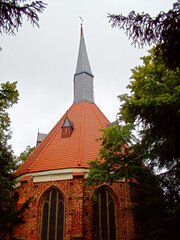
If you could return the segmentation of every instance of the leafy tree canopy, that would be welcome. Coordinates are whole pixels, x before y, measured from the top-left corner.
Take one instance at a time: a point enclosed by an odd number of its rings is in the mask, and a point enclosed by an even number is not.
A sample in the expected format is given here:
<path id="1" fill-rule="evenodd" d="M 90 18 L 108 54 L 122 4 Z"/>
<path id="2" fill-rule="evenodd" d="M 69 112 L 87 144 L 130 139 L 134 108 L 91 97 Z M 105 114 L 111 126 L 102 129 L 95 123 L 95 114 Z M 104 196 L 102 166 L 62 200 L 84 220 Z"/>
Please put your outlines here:
<path id="1" fill-rule="evenodd" d="M 143 46 L 146 44 L 150 45 L 154 44 L 157 45 L 156 52 L 157 56 L 161 50 L 162 51 L 163 57 L 168 67 L 175 69 L 180 65 L 180 54 L 179 56 L 180 48 L 180 2 L 179 0 L 173 4 L 173 8 L 167 12 L 160 12 L 157 16 L 153 18 L 149 14 L 145 13 L 139 14 L 134 11 L 130 12 L 128 16 L 109 14 L 110 22 L 112 23 L 112 27 L 117 27 L 124 30 L 128 37 L 132 39 L 134 45 Z"/>
<path id="2" fill-rule="evenodd" d="M 160 177 L 155 175 L 151 170 L 143 164 L 143 160 L 146 160 L 146 155 L 142 154 L 140 142 L 139 143 L 132 133 L 133 127 L 131 124 L 123 126 L 119 125 L 114 125 L 106 129 L 102 129 L 104 135 L 100 138 L 102 147 L 100 150 L 100 158 L 90 162 L 90 171 L 88 177 L 85 182 L 85 184 L 92 185 L 100 184 L 104 182 L 125 181 L 130 183 L 130 190 L 136 194 L 131 194 L 132 209 L 134 213 L 135 225 L 135 234 L 144 237 L 140 239 L 167 240 L 171 239 L 175 240 L 179 238 L 178 229 L 179 222 L 178 217 L 178 211 L 174 207 L 172 211 L 172 204 L 167 201 L 162 188 L 161 187 L 161 181 Z M 140 224 L 140 231 L 136 226 Z M 124 211 L 130 211 L 125 207 Z M 173 213 L 175 209 L 176 214 Z"/>
<path id="3" fill-rule="evenodd" d="M 102 148 L 99 151 L 100 158 L 93 161 L 89 163 L 90 167 L 90 172 L 88 177 L 86 180 L 86 184 L 94 185 L 99 184 L 103 182 L 112 182 L 118 180 L 124 180 L 128 181 L 131 177 L 135 177 L 138 172 L 139 174 L 139 166 L 141 170 L 142 161 L 138 158 L 134 150 L 132 143 L 135 138 L 132 133 L 133 128 L 133 124 L 122 126 L 115 124 L 108 128 L 102 129 L 103 133 L 103 136 L 96 140 L 101 141 Z"/>
<path id="4" fill-rule="evenodd" d="M 131 91 L 131 95 L 124 94 L 119 97 L 122 102 L 120 114 L 122 119 L 127 123 L 134 123 L 138 126 L 141 126 L 139 133 L 142 139 L 142 143 L 148 151 L 148 156 L 152 161 L 156 159 L 155 164 L 160 168 L 164 167 L 169 168 L 179 163 L 180 155 L 180 150 L 178 140 L 180 132 L 180 124 L 179 126 L 180 118 L 180 71 L 178 67 L 176 71 L 167 68 L 164 63 L 162 55 L 157 58 L 155 56 L 154 49 L 149 51 L 150 55 L 142 58 L 143 62 L 143 66 L 139 66 L 132 70 L 132 74 L 131 81 L 128 87 Z"/>
<path id="5" fill-rule="evenodd" d="M 139 66 L 132 70 L 132 74 L 131 81 L 128 87 L 131 91 L 131 95 L 124 94 L 119 97 L 122 102 L 120 114 L 122 119 L 127 123 L 134 123 L 135 126 L 139 128 L 138 132 L 140 137 L 141 145 L 139 149 L 139 155 L 148 160 L 151 167 L 161 170 L 166 169 L 165 172 L 159 175 L 161 186 L 165 191 L 164 192 L 168 201 L 172 204 L 180 203 L 180 151 L 179 144 L 180 124 L 179 126 L 180 118 L 180 72 L 179 67 L 174 71 L 166 67 L 162 56 L 155 57 L 154 49 L 149 51 L 150 55 L 142 58 L 143 62 L 143 66 Z"/>
<path id="6" fill-rule="evenodd" d="M 115 125 L 103 130 L 103 135 L 100 139 L 102 142 L 102 147 L 99 152 L 100 156 L 99 160 L 90 162 L 90 172 L 87 180 L 87 184 L 98 184 L 103 182 L 120 180 L 124 179 L 129 182 L 136 188 L 137 198 L 131 201 L 137 203 L 134 208 L 135 216 L 140 222 L 141 228 L 143 235 L 143 239 L 150 239 L 154 240 L 165 239 L 171 239 L 175 240 L 180 238 L 178 229 L 180 216 L 180 152 L 179 148 L 180 120 L 180 72 L 178 67 L 174 70 L 167 68 L 164 62 L 163 54 L 155 56 L 155 49 L 149 50 L 149 55 L 142 58 L 144 64 L 132 70 L 132 74 L 131 81 L 128 87 L 131 91 L 130 95 L 124 94 L 119 97 L 121 101 L 120 120 L 124 125 Z M 136 129 L 136 139 L 133 134 L 133 129 Z M 158 174 L 156 170 L 165 170 Z"/>
<path id="7" fill-rule="evenodd" d="M 10 120 L 7 111 L 13 104 L 17 103 L 19 94 L 16 88 L 16 82 L 12 83 L 6 82 L 8 83 L 2 84 L 0 86 L 1 86 L 0 93 L 0 142 L 5 145 L 7 144 L 7 142 L 9 135 L 7 134 L 9 130 L 10 122 Z"/>
<path id="8" fill-rule="evenodd" d="M 13 226 L 18 225 L 24 222 L 23 212 L 28 206 L 29 201 L 27 201 L 17 212 L 14 200 L 9 197 L 14 187 L 16 177 L 13 173 L 16 168 L 16 165 L 14 161 L 13 152 L 10 145 L 9 146 L 8 141 L 11 137 L 10 124 L 10 120 L 7 112 L 9 108 L 13 106 L 13 104 L 17 103 L 19 94 L 16 88 L 16 82 L 12 83 L 6 82 L 8 83 L 1 84 L 0 91 L 0 217 L 0 239 L 6 239 L 7 235 L 11 236 L 12 232 Z"/>
<path id="9" fill-rule="evenodd" d="M 25 150 L 18 156 L 20 157 L 16 157 L 15 162 L 16 160 L 16 166 L 17 164 L 16 168 L 20 167 L 20 165 L 24 163 L 26 160 L 31 154 L 35 149 L 36 147 L 35 146 L 33 147 L 27 146 Z"/>

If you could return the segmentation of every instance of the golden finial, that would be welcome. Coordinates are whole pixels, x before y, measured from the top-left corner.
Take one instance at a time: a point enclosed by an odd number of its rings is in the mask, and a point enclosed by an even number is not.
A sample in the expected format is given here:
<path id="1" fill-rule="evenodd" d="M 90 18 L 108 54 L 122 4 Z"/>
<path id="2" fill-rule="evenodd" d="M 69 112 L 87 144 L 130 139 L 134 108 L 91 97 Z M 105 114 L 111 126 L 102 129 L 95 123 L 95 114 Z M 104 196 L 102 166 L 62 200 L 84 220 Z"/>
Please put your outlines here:
<path id="1" fill-rule="evenodd" d="M 83 20 L 82 17 L 79 17 L 81 21 L 81 26 L 83 24 Z"/>

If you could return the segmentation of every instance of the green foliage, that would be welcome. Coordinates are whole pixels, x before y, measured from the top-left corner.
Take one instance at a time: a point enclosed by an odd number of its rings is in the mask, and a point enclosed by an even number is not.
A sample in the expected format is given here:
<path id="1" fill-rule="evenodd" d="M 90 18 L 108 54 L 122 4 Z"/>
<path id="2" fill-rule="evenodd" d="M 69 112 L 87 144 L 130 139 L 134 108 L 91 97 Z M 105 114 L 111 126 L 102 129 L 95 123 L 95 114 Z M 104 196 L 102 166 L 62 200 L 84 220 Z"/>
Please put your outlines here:
<path id="1" fill-rule="evenodd" d="M 120 110 L 121 117 L 126 123 L 131 122 L 135 122 L 137 126 L 141 126 L 140 134 L 144 148 L 146 148 L 148 152 L 148 157 L 152 160 L 157 160 L 155 163 L 159 168 L 166 167 L 168 168 L 177 163 L 180 156 L 179 140 L 180 128 L 179 121 L 180 123 L 180 72 L 178 68 L 174 71 L 166 68 L 161 55 L 157 59 L 154 54 L 154 49 L 152 49 L 149 55 L 142 58 L 143 62 L 143 66 L 139 66 L 132 70 L 131 84 L 127 87 L 131 90 L 132 95 L 121 95 L 120 99 L 123 103 Z"/>
<path id="2" fill-rule="evenodd" d="M 167 12 L 161 12 L 153 19 L 149 14 L 145 13 L 139 14 L 134 11 L 130 12 L 128 16 L 118 15 L 109 14 L 110 22 L 112 23 L 112 27 L 118 27 L 124 30 L 128 37 L 132 39 L 134 44 L 138 44 L 140 46 L 156 44 L 157 45 L 156 52 L 157 57 L 162 50 L 163 57 L 168 67 L 175 69 L 180 66 L 180 54 L 179 56 L 180 48 L 179 40 L 180 38 L 180 2 L 179 0 L 173 4 L 173 8 Z"/>
<path id="3" fill-rule="evenodd" d="M 3 199 L 6 201 L 6 204 L 4 204 L 4 207 L 1 211 L 0 228 L 0 239 L 2 240 L 11 239 L 15 239 L 13 235 L 13 230 L 15 226 L 19 226 L 25 222 L 25 218 L 24 218 L 26 209 L 29 209 L 29 205 L 31 201 L 31 198 L 30 198 L 23 204 L 19 210 L 16 209 L 16 205 L 14 199 L 8 198 Z"/>
<path id="4" fill-rule="evenodd" d="M 164 62 L 163 54 L 155 55 L 156 49 L 153 48 L 148 56 L 142 58 L 144 64 L 132 70 L 132 74 L 131 81 L 128 87 L 131 91 L 131 94 L 124 94 L 119 97 L 121 101 L 120 120 L 126 123 L 123 125 L 115 125 L 103 130 L 103 136 L 98 140 L 102 141 L 102 147 L 99 152 L 100 157 L 94 161 L 90 162 L 90 172 L 86 183 L 92 185 L 119 180 L 126 180 L 135 191 L 135 196 L 131 196 L 132 198 L 135 221 L 140 224 L 143 239 L 150 240 L 172 239 L 173 240 L 180 239 L 180 234 L 178 228 L 180 221 L 180 152 L 179 144 L 180 126 L 180 72 L 178 67 L 174 70 L 167 68 Z M 136 131 L 136 139 L 133 134 L 134 128 Z M 162 170 L 158 175 L 157 170 Z"/>
<path id="5" fill-rule="evenodd" d="M 12 150 L 10 145 L 8 145 L 8 141 L 11 137 L 10 126 L 10 121 L 7 110 L 14 104 L 17 103 L 19 94 L 16 88 L 16 82 L 12 83 L 6 82 L 8 83 L 1 84 L 0 93 L 0 217 L 0 239 L 4 239 L 12 234 L 13 226 L 18 225 L 24 222 L 23 212 L 28 205 L 29 201 L 22 206 L 22 208 L 17 211 L 16 209 L 14 200 L 10 198 L 10 195 L 13 190 L 16 176 L 13 173 L 16 168 L 16 164 L 15 164 Z"/>
<path id="6" fill-rule="evenodd" d="M 132 211 L 133 209 L 135 222 L 140 225 L 140 230 L 138 234 L 142 234 L 144 239 L 151 239 L 155 240 L 166 239 L 170 239 L 171 235 L 174 230 L 172 223 L 173 215 L 170 210 L 168 205 L 162 188 L 161 187 L 161 179 L 157 176 L 147 167 L 143 164 L 143 160 L 146 160 L 146 151 L 141 151 L 141 143 L 133 136 L 133 124 L 123 126 L 119 125 L 113 125 L 107 129 L 103 129 L 103 136 L 98 139 L 101 143 L 102 147 L 99 152 L 100 158 L 90 162 L 90 171 L 88 177 L 85 182 L 85 184 L 92 185 L 100 184 L 104 182 L 111 182 L 119 180 L 128 182 L 130 185 L 130 189 L 135 192 L 135 196 L 131 196 L 131 200 L 133 204 Z M 125 208 L 124 211 L 129 210 Z M 95 193 L 94 197 L 96 197 Z"/>
<path id="7" fill-rule="evenodd" d="M 142 162 L 137 156 L 134 148 L 132 144 L 135 138 L 132 133 L 133 125 L 129 124 L 124 126 L 117 125 L 113 125 L 108 128 L 100 130 L 103 131 L 103 136 L 97 140 L 102 141 L 101 145 L 102 147 L 99 151 L 100 159 L 96 159 L 96 160 L 89 163 L 90 167 L 90 171 L 87 179 L 86 180 L 86 184 L 94 185 L 98 184 L 102 182 L 111 182 L 122 179 L 126 181 L 130 178 L 136 176 L 139 171 L 139 166 L 141 169 Z"/>
<path id="8" fill-rule="evenodd" d="M 136 194 L 130 198 L 133 204 L 132 211 L 133 209 L 134 215 L 135 223 L 140 225 L 140 231 L 135 234 L 143 235 L 143 239 L 150 240 L 166 240 L 170 239 L 175 240 L 180 238 L 178 229 L 179 223 L 179 204 L 172 202 L 172 198 L 170 199 L 166 196 L 173 196 L 170 194 L 168 195 L 166 190 L 164 188 L 164 184 L 162 185 L 162 175 L 164 174 L 156 175 L 149 166 L 145 167 L 143 163 L 147 159 L 146 150 L 142 150 L 141 142 L 137 141 L 132 134 L 133 126 L 131 125 L 119 126 L 121 125 L 115 126 L 115 125 L 103 130 L 103 135 L 100 139 L 102 147 L 99 152 L 100 158 L 90 162 L 90 171 L 88 177 L 84 183 L 88 185 L 96 185 L 105 182 L 111 182 L 119 180 L 126 181 L 130 184 L 130 188 Z M 95 199 L 97 197 L 95 193 L 94 195 Z M 125 208 L 124 211 L 129 210 Z M 173 189 L 170 186 L 169 189 Z"/>
<path id="9" fill-rule="evenodd" d="M 0 197 L 0 203 L 2 198 L 6 195 L 5 193 L 9 194 L 11 192 L 14 182 L 15 176 L 11 173 L 14 169 L 15 165 L 13 161 L 12 152 L 11 148 L 10 147 L 7 142 L 10 137 L 10 132 L 9 128 L 10 124 L 10 121 L 7 110 L 9 108 L 14 104 L 17 103 L 19 94 L 16 88 L 16 82 L 14 83 L 10 83 L 8 82 L 4 84 L 1 84 L 0 95 L 0 179 L 0 190 L 1 188 Z"/>
<path id="10" fill-rule="evenodd" d="M 16 168 L 19 168 L 21 164 L 23 164 L 26 160 L 32 153 L 35 149 L 36 147 L 35 146 L 33 147 L 27 146 L 25 150 L 18 156 L 20 157 L 16 157 L 15 162 L 16 160 Z"/>
<path id="11" fill-rule="evenodd" d="M 141 169 L 140 174 L 136 177 L 137 183 L 131 183 L 135 189 L 138 198 L 134 200 L 135 204 L 133 209 L 134 213 L 134 218 L 136 222 L 140 224 L 140 229 L 144 239 L 151 239 L 155 240 L 166 239 L 171 239 L 171 232 L 168 226 L 170 219 L 171 215 L 164 197 L 163 191 L 160 187 L 159 178 L 151 171 L 147 167 Z"/>
<path id="12" fill-rule="evenodd" d="M 16 88 L 16 82 L 14 83 L 10 83 L 8 82 L 4 84 L 1 84 L 0 93 L 0 175 L 1 179 L 0 184 L 0 189 L 3 189 L 3 186 L 9 186 L 10 190 L 12 189 L 14 176 L 12 172 L 14 169 L 15 165 L 13 161 L 12 152 L 11 148 L 8 144 L 8 141 L 11 136 L 11 133 L 9 128 L 10 126 L 10 121 L 7 110 L 14 104 L 17 103 L 19 94 Z M 0 194 L 2 194 L 3 196 L 3 194 L 2 190 Z M 7 179 L 8 181 L 5 180 Z"/>
<path id="13" fill-rule="evenodd" d="M 18 92 L 16 89 L 16 82 L 12 83 L 6 82 L 8 83 L 2 84 L 1 83 L 0 96 L 0 140 L 5 146 L 9 137 L 9 134 L 6 133 L 9 131 L 10 121 L 8 114 L 6 110 L 11 107 L 12 107 L 13 104 L 17 103 L 18 99 Z"/>
<path id="14" fill-rule="evenodd" d="M 135 220 L 140 223 L 143 239 L 162 240 L 160 239 L 167 240 L 171 239 L 175 240 L 180 238 L 180 234 L 178 228 L 180 221 L 179 219 L 180 215 L 179 209 L 180 205 L 176 203 L 168 201 L 167 195 L 165 194 L 165 190 L 162 186 L 160 176 L 154 174 L 147 168 L 142 168 L 141 175 L 137 179 L 138 184 L 134 184 L 137 196 L 136 203 L 133 209 L 134 213 Z"/>
<path id="15" fill-rule="evenodd" d="M 158 175 L 154 176 L 158 184 L 151 184 L 162 191 L 163 191 L 163 195 L 154 194 L 150 191 L 140 199 L 139 216 L 143 216 L 141 214 L 146 213 L 147 218 L 152 220 L 153 225 L 157 225 L 157 228 L 153 229 L 149 233 L 148 229 L 152 229 L 150 224 L 142 218 L 142 222 L 147 223 L 142 225 L 145 239 L 179 239 L 179 234 L 177 230 L 177 227 L 179 223 L 180 193 L 180 153 L 179 144 L 180 124 L 180 72 L 178 67 L 174 71 L 166 67 L 164 61 L 163 54 L 156 56 L 155 53 L 156 49 L 149 51 L 150 55 L 142 58 L 143 62 L 143 66 L 139 66 L 132 70 L 132 74 L 131 81 L 128 87 L 131 91 L 131 95 L 121 95 L 120 99 L 122 102 L 120 113 L 121 117 L 127 124 L 133 122 L 137 128 L 140 140 L 138 155 L 144 162 L 148 160 L 150 169 L 162 170 L 166 168 L 166 171 Z M 137 179 L 142 189 L 146 189 L 143 185 L 146 176 L 142 175 L 142 179 Z M 155 205 L 153 209 L 158 209 L 157 214 L 151 211 L 149 212 L 151 204 Z M 157 218 L 161 224 L 158 226 Z"/>

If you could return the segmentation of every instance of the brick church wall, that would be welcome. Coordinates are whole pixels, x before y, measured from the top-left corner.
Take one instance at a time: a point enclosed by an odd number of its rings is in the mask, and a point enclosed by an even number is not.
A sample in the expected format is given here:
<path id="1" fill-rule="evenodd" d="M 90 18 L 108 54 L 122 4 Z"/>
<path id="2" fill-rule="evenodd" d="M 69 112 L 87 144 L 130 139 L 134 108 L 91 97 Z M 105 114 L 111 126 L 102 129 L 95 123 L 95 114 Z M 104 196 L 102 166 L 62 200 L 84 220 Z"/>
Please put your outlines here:
<path id="1" fill-rule="evenodd" d="M 30 204 L 30 209 L 26 211 L 25 215 L 26 223 L 15 229 L 15 235 L 22 239 L 31 240 L 40 240 L 41 210 L 42 200 L 44 195 L 50 188 L 54 187 L 58 189 L 62 194 L 64 198 L 65 206 L 65 228 L 64 238 L 65 240 L 76 239 L 92 240 L 92 210 L 91 212 L 93 197 L 93 191 L 103 186 L 107 188 L 111 193 L 114 198 L 116 207 L 116 216 L 117 240 L 123 240 L 132 239 L 134 236 L 134 231 L 133 216 L 130 210 L 126 210 L 131 206 L 130 192 L 130 188 L 128 184 L 124 182 L 118 182 L 111 184 L 104 184 L 100 186 L 96 187 L 89 186 L 83 185 L 84 179 L 83 174 L 78 174 L 73 176 L 73 179 L 67 180 L 40 182 L 33 183 L 33 177 L 28 180 L 30 181 L 22 182 L 21 181 L 21 185 L 16 190 L 19 194 L 19 198 L 18 207 L 23 204 L 24 201 L 31 197 L 33 198 Z"/>

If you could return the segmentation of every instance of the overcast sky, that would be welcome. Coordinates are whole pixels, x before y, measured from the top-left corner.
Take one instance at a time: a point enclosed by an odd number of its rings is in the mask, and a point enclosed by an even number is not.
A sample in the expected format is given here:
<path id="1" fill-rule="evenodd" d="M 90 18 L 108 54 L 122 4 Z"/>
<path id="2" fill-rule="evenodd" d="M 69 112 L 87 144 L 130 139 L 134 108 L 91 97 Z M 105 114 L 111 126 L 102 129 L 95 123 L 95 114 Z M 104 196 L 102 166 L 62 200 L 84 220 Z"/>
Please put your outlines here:
<path id="1" fill-rule="evenodd" d="M 129 79 L 131 76 L 131 69 L 142 63 L 140 58 L 146 54 L 149 47 L 143 49 L 135 48 L 128 39 L 122 30 L 115 28 L 112 29 L 108 21 L 107 14 L 110 13 L 127 15 L 130 11 L 134 10 L 139 13 L 148 12 L 151 16 L 155 16 L 161 11 L 167 11 L 171 8 L 175 0 L 108 0 L 45 0 L 48 4 L 46 10 L 40 16 L 40 28 L 34 27 L 24 19 L 22 28 L 20 28 L 16 36 L 4 35 L 0 37 L 0 46 L 4 49 L 0 54 L 0 83 L 18 81 L 17 85 L 20 95 L 18 103 L 10 110 L 12 137 L 11 141 L 15 154 L 18 155 L 29 145 L 34 147 L 36 143 L 38 130 L 43 133 L 48 133 L 71 105 L 73 101 L 73 78 L 76 67 L 80 36 L 80 21 L 79 16 L 82 16 L 84 22 L 83 26 L 86 45 L 91 68 L 94 75 L 95 101 L 97 105 L 110 121 L 115 120 L 120 107 L 120 103 L 117 96 L 127 92 L 126 86 L 129 84 Z"/>

